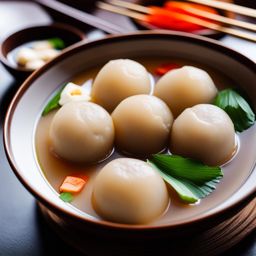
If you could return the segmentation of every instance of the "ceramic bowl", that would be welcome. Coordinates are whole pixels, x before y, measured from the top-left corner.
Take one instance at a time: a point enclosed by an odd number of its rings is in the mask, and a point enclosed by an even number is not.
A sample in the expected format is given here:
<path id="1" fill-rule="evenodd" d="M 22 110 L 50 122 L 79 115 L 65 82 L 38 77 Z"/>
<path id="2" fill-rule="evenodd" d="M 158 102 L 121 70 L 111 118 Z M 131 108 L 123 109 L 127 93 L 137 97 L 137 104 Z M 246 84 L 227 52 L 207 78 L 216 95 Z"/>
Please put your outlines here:
<path id="1" fill-rule="evenodd" d="M 68 242 L 89 255 L 134 255 L 148 252 L 147 256 L 151 253 L 176 251 L 180 255 L 186 255 L 190 249 L 197 253 L 208 253 L 199 255 L 214 255 L 210 253 L 223 251 L 223 242 L 226 249 L 238 241 L 256 226 L 256 213 L 255 204 L 256 186 L 255 151 L 256 125 L 244 132 L 248 138 L 240 147 L 240 152 L 237 157 L 237 164 L 241 165 L 241 178 L 235 177 L 235 182 L 230 184 L 229 193 L 214 204 L 204 210 L 185 219 L 178 217 L 171 222 L 166 221 L 157 225 L 131 225 L 119 224 L 97 219 L 76 209 L 60 200 L 57 193 L 52 188 L 45 178 L 36 157 L 35 146 L 35 130 L 43 108 L 54 91 L 77 74 L 92 67 L 101 66 L 109 60 L 119 58 L 160 57 L 180 58 L 186 60 L 194 60 L 219 72 L 233 81 L 248 95 L 254 109 L 256 109 L 256 92 L 254 83 L 256 71 L 255 63 L 237 52 L 222 45 L 214 40 L 183 33 L 153 32 L 140 33 L 118 36 L 114 36 L 88 43 L 82 43 L 64 52 L 35 72 L 25 81 L 16 94 L 9 107 L 4 126 L 4 140 L 6 153 L 10 163 L 16 175 L 22 183 L 37 199 L 44 215 L 53 228 Z M 252 151 L 249 158 L 241 160 L 248 150 Z M 232 175 L 232 169 L 226 176 Z M 184 247 L 184 240 L 188 241 Z M 227 189 L 222 187 L 223 191 Z"/>
<path id="2" fill-rule="evenodd" d="M 32 41 L 41 40 L 57 37 L 62 39 L 67 47 L 80 41 L 85 38 L 85 34 L 78 29 L 72 26 L 60 23 L 54 23 L 54 24 L 38 26 L 30 27 L 17 31 L 6 37 L 2 42 L 0 46 L 0 60 L 10 73 L 14 75 L 16 79 L 17 78 L 23 79 L 30 75 L 33 71 L 17 65 L 8 59 L 8 54 L 13 50 L 19 46 L 25 43 Z"/>

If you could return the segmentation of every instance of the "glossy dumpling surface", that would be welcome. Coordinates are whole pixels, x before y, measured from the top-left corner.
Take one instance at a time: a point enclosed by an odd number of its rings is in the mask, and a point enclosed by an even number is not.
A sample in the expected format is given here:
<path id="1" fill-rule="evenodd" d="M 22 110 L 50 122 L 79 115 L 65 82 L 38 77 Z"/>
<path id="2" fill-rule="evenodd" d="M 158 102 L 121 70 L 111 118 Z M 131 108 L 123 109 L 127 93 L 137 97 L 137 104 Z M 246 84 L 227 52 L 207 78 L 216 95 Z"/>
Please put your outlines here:
<path id="1" fill-rule="evenodd" d="M 213 81 L 206 71 L 195 67 L 189 66 L 184 66 L 184 67 L 170 71 L 160 78 L 155 87 L 155 95 L 163 100 L 168 105 L 175 117 L 179 115 L 185 108 L 191 107 L 197 104 L 204 103 L 211 103 L 217 93 L 217 90 L 215 86 Z"/>
<path id="2" fill-rule="evenodd" d="M 135 95 L 123 100 L 117 107 L 112 114 L 112 116 L 116 132 L 115 141 L 117 148 L 123 152 L 137 156 L 147 156 L 154 153 L 158 153 L 166 147 L 168 143 L 169 134 L 173 120 L 172 114 L 167 105 L 157 97 L 148 95 Z"/>
<path id="3" fill-rule="evenodd" d="M 93 191 L 93 202 L 96 212 L 105 219 L 115 222 L 134 224 L 141 224 L 146 223 L 160 216 L 166 209 L 169 202 L 169 198 L 166 186 L 163 180 L 156 170 L 145 162 L 140 160 L 128 158 L 120 158 L 112 161 L 103 167 L 96 178 Z"/>
<path id="4" fill-rule="evenodd" d="M 130 96 L 138 94 L 149 94 L 151 89 L 150 80 L 149 75 L 146 69 L 139 63 L 135 61 L 128 59 L 118 59 L 109 61 L 98 73 L 93 84 L 92 91 L 92 97 L 95 102 L 100 105 L 104 107 L 107 111 L 112 112 L 117 105 L 124 99 Z"/>
<path id="5" fill-rule="evenodd" d="M 181 113 L 174 122 L 173 125 L 171 135 L 170 148 L 172 153 L 196 159 L 200 160 L 204 163 L 213 166 L 222 164 L 231 158 L 236 149 L 234 125 L 228 115 L 221 109 L 213 105 L 207 104 L 200 104 L 190 108 L 188 108 Z"/>
<path id="6" fill-rule="evenodd" d="M 100 106 L 90 102 L 70 102 L 61 107 L 55 115 L 51 124 L 49 134 L 51 145 L 55 153 L 61 157 L 69 161 L 87 163 L 96 162 L 105 158 L 109 154 L 113 147 L 114 137 L 114 128 L 111 116 Z"/>

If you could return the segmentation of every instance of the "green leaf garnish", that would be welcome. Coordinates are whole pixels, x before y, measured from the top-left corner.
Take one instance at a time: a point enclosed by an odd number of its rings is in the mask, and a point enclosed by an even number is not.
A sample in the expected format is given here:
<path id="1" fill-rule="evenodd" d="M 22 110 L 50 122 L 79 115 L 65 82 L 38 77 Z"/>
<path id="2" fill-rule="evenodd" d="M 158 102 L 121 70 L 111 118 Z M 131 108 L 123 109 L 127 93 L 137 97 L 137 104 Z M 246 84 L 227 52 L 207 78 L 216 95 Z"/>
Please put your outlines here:
<path id="1" fill-rule="evenodd" d="M 220 167 L 212 167 L 205 165 L 198 161 L 186 158 L 180 156 L 172 155 L 156 154 L 148 161 L 160 174 L 165 181 L 172 186 L 182 200 L 187 203 L 195 203 L 200 199 L 205 197 L 215 190 L 217 184 L 223 176 L 222 171 Z"/>
<path id="2" fill-rule="evenodd" d="M 65 86 L 63 87 L 58 91 L 56 93 L 51 99 L 45 107 L 42 113 L 42 116 L 44 116 L 50 112 L 55 109 L 60 108 L 59 102 L 61 95 L 62 92 Z"/>
<path id="3" fill-rule="evenodd" d="M 71 193 L 67 192 L 64 192 L 60 194 L 59 198 L 65 202 L 71 202 L 73 199 L 73 195 Z"/>
<path id="4" fill-rule="evenodd" d="M 60 50 L 65 48 L 65 44 L 63 40 L 59 38 L 55 37 L 57 38 L 52 38 L 47 40 L 52 46 L 54 48 Z"/>
<path id="5" fill-rule="evenodd" d="M 214 104 L 224 110 L 229 116 L 233 122 L 236 131 L 242 132 L 242 131 L 247 129 L 252 126 L 255 122 L 255 115 L 253 111 L 250 106 L 244 98 L 235 91 L 231 89 L 225 89 L 227 90 L 220 91 L 214 101 Z"/>

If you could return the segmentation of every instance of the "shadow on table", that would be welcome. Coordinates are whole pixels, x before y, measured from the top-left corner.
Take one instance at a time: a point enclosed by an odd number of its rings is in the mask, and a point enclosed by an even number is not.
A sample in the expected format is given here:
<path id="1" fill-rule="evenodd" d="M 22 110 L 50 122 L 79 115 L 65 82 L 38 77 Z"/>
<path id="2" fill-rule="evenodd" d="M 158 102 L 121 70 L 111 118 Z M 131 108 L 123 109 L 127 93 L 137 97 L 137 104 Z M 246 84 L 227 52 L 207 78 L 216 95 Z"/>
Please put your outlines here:
<path id="1" fill-rule="evenodd" d="M 62 256 L 66 255 L 79 256 L 84 254 L 79 253 L 77 250 L 72 248 L 63 242 L 58 236 L 48 225 L 44 219 L 42 214 L 41 213 L 40 209 L 36 203 L 35 207 L 36 223 L 37 224 L 38 236 L 41 242 L 41 250 L 40 255 L 62 255 Z"/>
<path id="2" fill-rule="evenodd" d="M 13 77 L 8 73 L 6 71 L 2 65 L 1 63 L 0 65 L 0 110 L 0 123 L 3 123 L 4 118 L 8 107 L 10 102 L 13 97 L 15 93 L 18 89 L 22 82 L 23 81 L 15 81 Z"/>
<path id="3" fill-rule="evenodd" d="M 248 255 L 255 256 L 256 254 L 256 230 L 253 232 L 240 243 L 239 244 L 235 246 L 224 254 L 226 256 L 237 256 Z"/>

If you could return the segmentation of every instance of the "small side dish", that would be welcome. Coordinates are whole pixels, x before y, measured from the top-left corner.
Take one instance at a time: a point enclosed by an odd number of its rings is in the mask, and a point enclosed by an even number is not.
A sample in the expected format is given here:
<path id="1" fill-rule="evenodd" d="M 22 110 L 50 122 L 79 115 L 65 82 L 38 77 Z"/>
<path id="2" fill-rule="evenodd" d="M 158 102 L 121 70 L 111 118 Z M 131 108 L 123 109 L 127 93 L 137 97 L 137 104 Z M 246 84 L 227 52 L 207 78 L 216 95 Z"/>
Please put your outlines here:
<path id="1" fill-rule="evenodd" d="M 8 36 L 1 42 L 0 49 L 0 60 L 7 70 L 14 76 L 20 79 L 24 79 L 30 75 L 35 70 L 43 65 L 51 59 L 55 57 L 65 48 L 65 49 L 72 45 L 81 41 L 85 38 L 85 34 L 77 28 L 64 23 L 54 23 L 50 24 L 29 27 L 16 31 Z"/>
<path id="2" fill-rule="evenodd" d="M 227 166 L 232 167 L 233 161 L 239 153 L 240 134 L 255 123 L 255 115 L 248 102 L 233 89 L 228 89 L 230 84 L 221 85 L 221 91 L 217 81 L 204 69 L 181 62 L 157 65 L 153 58 L 144 66 L 137 61 L 125 59 L 112 60 L 99 69 L 86 71 L 86 79 L 80 78 L 79 82 L 75 79 L 68 83 L 56 92 L 46 105 L 37 127 L 36 140 L 37 156 L 43 172 L 50 183 L 60 195 L 60 199 L 95 217 L 118 223 L 135 224 L 145 224 L 169 217 L 173 214 L 183 214 L 196 208 L 204 207 L 205 201 L 210 206 L 212 193 L 225 175 Z"/>

